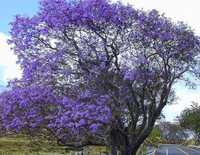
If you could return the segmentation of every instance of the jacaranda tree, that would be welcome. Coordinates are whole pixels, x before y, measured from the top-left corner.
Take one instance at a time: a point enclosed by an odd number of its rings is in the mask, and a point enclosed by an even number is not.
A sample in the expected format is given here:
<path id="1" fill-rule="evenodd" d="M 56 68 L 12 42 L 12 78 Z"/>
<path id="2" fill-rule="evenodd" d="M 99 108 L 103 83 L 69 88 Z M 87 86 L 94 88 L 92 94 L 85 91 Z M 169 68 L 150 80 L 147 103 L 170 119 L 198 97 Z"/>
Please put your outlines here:
<path id="1" fill-rule="evenodd" d="M 13 130 L 19 132 L 25 129 L 32 130 L 44 129 L 49 130 L 65 145 L 69 144 L 76 147 L 97 142 L 109 145 L 112 149 L 112 154 L 115 155 L 117 149 L 124 155 L 133 155 L 152 130 L 155 122 L 161 113 L 164 106 L 169 103 L 173 102 L 174 96 L 173 85 L 180 80 L 186 80 L 184 74 L 192 74 L 199 78 L 199 58 L 200 44 L 199 39 L 188 26 L 182 23 L 174 23 L 163 15 L 161 15 L 155 10 L 147 12 L 135 9 L 129 5 L 124 5 L 119 2 L 113 3 L 107 0 L 41 0 L 39 12 L 32 17 L 16 16 L 15 20 L 12 24 L 10 44 L 11 44 L 23 71 L 22 78 L 11 82 L 9 91 L 3 93 L 1 97 L 2 122 L 7 130 Z"/>

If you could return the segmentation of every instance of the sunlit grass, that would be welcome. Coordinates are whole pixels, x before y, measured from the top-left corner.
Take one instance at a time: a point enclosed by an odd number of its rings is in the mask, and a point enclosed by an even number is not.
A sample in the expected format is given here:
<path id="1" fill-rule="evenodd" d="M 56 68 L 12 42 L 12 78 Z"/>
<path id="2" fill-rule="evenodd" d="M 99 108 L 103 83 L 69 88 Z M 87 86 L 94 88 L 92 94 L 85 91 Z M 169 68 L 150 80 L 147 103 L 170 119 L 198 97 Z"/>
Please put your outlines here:
<path id="1" fill-rule="evenodd" d="M 33 141 L 26 137 L 21 135 L 17 135 L 19 136 L 13 136 L 1 137 L 0 140 L 0 155 L 71 155 L 68 150 L 64 147 L 59 146 L 55 143 L 50 143 L 46 140 L 42 140 L 40 139 Z M 102 146 L 90 146 L 86 148 L 86 149 L 87 154 L 94 155 L 98 155 L 103 153 L 101 152 L 108 152 L 110 151 L 109 148 Z"/>
<path id="2" fill-rule="evenodd" d="M 4 137 L 0 138 L 0 155 L 61 155 L 65 154 L 66 155 L 68 154 L 65 149 L 58 146 L 54 144 L 51 144 L 47 142 L 43 141 L 34 141 L 34 142 L 27 138 L 22 136 L 17 136 L 13 137 Z"/>

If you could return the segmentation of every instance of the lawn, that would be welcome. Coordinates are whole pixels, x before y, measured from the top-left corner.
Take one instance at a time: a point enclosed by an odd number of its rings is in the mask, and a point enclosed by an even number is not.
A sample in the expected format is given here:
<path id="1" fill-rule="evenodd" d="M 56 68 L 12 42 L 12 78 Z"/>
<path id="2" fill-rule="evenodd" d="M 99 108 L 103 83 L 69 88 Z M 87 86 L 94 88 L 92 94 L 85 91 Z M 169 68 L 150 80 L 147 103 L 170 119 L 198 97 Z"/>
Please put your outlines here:
<path id="1" fill-rule="evenodd" d="M 51 144 L 47 142 L 38 140 L 39 141 L 33 141 L 26 137 L 22 136 L 9 136 L 7 137 L 1 137 L 0 140 L 0 155 L 63 155 L 63 154 L 67 155 L 70 153 L 67 153 L 65 149 L 56 145 L 57 144 Z"/>
<path id="2" fill-rule="evenodd" d="M 42 140 L 31 140 L 27 137 L 20 135 L 16 136 L 12 136 L 2 137 L 0 139 L 0 155 L 72 155 L 64 148 L 59 146 L 54 143 L 49 143 L 48 141 Z M 104 152 L 109 152 L 109 149 L 102 146 L 91 146 L 87 148 L 87 153 L 93 155 L 98 155 L 103 153 Z M 138 155 L 142 155 L 146 153 L 143 152 L 146 152 L 146 148 L 147 147 L 143 146 L 140 148 L 140 152 L 139 150 Z"/>
<path id="3" fill-rule="evenodd" d="M 68 150 L 64 147 L 59 146 L 55 143 L 49 143 L 48 141 L 44 140 L 31 140 L 28 138 L 24 136 L 20 135 L 16 136 L 12 136 L 2 137 L 0 139 L 0 155 L 71 155 L 70 151 L 66 151 Z M 87 154 L 95 155 L 99 155 L 106 152 L 109 152 L 109 149 L 103 146 L 89 146 L 85 148 L 84 149 L 84 153 L 86 150 Z"/>

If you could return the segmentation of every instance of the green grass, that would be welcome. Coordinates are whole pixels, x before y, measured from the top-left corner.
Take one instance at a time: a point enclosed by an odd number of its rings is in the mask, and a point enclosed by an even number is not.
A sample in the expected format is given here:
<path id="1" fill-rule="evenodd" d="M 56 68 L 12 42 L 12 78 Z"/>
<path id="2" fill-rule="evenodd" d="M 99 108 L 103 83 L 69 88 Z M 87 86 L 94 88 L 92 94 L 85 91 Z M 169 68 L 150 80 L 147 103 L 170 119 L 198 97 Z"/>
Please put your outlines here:
<path id="1" fill-rule="evenodd" d="M 66 149 L 66 148 L 58 146 L 56 143 L 50 143 L 46 140 L 42 139 L 35 140 L 33 141 L 26 137 L 21 135 L 17 135 L 19 136 L 13 136 L 1 137 L 0 140 L 0 155 L 72 155 Z M 99 155 L 99 152 L 109 152 L 109 149 L 105 147 L 101 146 L 90 146 L 88 147 L 87 148 L 87 153 L 89 153 L 91 155 Z"/>
<path id="2" fill-rule="evenodd" d="M 147 151 L 146 145 L 142 144 L 137 152 L 137 154 L 135 155 L 144 155 L 148 152 Z"/>
<path id="3" fill-rule="evenodd" d="M 54 143 L 49 143 L 48 141 L 44 140 L 35 140 L 33 141 L 26 137 L 21 135 L 17 135 L 19 136 L 13 136 L 1 137 L 0 140 L 0 155 L 70 155 L 70 153 L 66 151 L 66 149 L 57 145 Z M 99 155 L 99 152 L 109 152 L 109 148 L 97 146 L 90 146 L 87 152 L 91 155 Z M 146 154 L 146 149 L 145 145 L 142 145 L 139 150 L 137 154 L 138 155 L 142 155 Z"/>
<path id="4" fill-rule="evenodd" d="M 13 137 L 9 136 L 10 137 L 1 137 L 0 140 L 0 155 L 65 155 L 69 154 L 66 152 L 64 148 L 60 147 L 55 144 L 51 144 L 46 141 L 36 140 L 38 141 L 32 141 L 28 138 L 23 136 L 17 136 Z"/>
<path id="5" fill-rule="evenodd" d="M 49 143 L 48 141 L 39 139 L 33 141 L 26 137 L 21 135 L 17 135 L 19 136 L 14 136 L 0 137 L 0 155 L 70 155 L 70 153 L 66 151 L 66 149 L 57 145 L 54 143 Z M 99 155 L 100 152 L 109 152 L 109 148 L 108 148 L 101 146 L 89 146 L 87 149 L 87 153 L 89 153 L 91 155 Z M 138 151 L 137 155 L 142 155 L 146 154 L 146 149 L 145 145 L 143 145 L 139 148 L 141 149 Z"/>

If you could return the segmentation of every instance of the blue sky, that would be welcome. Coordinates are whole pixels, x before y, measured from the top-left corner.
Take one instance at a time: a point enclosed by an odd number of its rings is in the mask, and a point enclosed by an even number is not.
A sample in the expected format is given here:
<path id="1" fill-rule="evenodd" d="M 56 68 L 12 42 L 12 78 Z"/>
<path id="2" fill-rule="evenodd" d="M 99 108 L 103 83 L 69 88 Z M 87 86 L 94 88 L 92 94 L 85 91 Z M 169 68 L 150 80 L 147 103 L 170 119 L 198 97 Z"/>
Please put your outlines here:
<path id="1" fill-rule="evenodd" d="M 39 0 L 1 0 L 0 7 L 0 90 L 2 87 L 2 85 L 5 86 L 8 80 L 17 77 L 21 77 L 21 72 L 20 68 L 16 63 L 16 57 L 10 49 L 10 48 L 6 41 L 9 37 L 9 33 L 10 27 L 9 23 L 13 20 L 15 15 L 18 14 L 30 16 L 37 12 L 39 6 L 38 4 Z M 155 9 L 159 10 L 160 12 L 164 13 L 174 21 L 183 21 L 188 24 L 193 28 L 196 33 L 200 35 L 200 17 L 199 19 L 200 11 L 199 7 L 200 5 L 200 1 L 196 0 L 191 1 L 187 0 L 120 0 L 124 3 L 129 3 L 133 5 L 137 8 L 143 8 L 144 10 Z M 175 88 L 178 99 L 176 104 L 165 107 L 164 111 L 163 111 L 166 116 L 166 120 L 173 121 L 176 117 L 185 107 L 189 107 L 192 101 L 200 101 L 200 89 L 195 90 L 191 90 L 187 89 L 184 85 L 178 84 Z M 112 1 L 118 1 L 114 0 Z"/>
<path id="2" fill-rule="evenodd" d="M 39 0 L 1 0 L 0 7 L 0 86 L 4 85 L 5 86 L 8 78 L 10 79 L 16 76 L 17 78 L 19 75 L 19 73 L 17 73 L 19 69 L 19 67 L 15 67 L 15 63 L 16 59 L 13 55 L 12 51 L 10 51 L 8 46 L 6 44 L 6 40 L 9 35 L 10 27 L 9 23 L 12 22 L 15 16 L 15 15 L 19 14 L 27 16 L 30 16 L 37 12 L 38 8 L 38 4 Z M 1 90 L 1 86 L 0 88 Z"/>
<path id="3" fill-rule="evenodd" d="M 27 15 L 31 15 L 35 13 L 36 12 L 38 8 L 38 4 L 39 0 L 1 0 L 0 7 L 0 32 L 2 32 L 6 34 L 8 34 L 10 26 L 9 27 L 9 23 L 13 20 L 13 17 L 17 14 Z"/>

